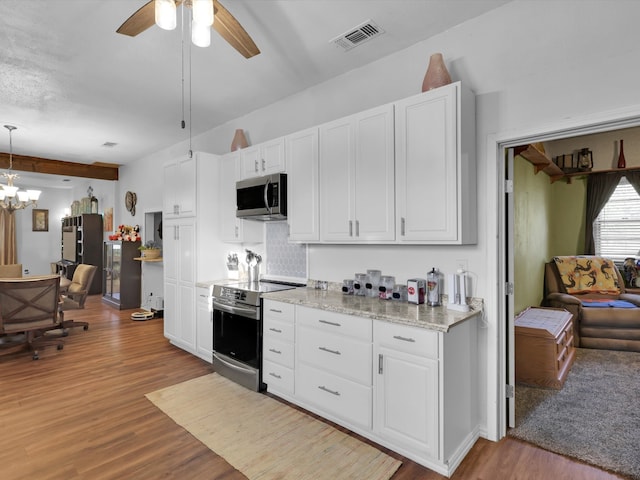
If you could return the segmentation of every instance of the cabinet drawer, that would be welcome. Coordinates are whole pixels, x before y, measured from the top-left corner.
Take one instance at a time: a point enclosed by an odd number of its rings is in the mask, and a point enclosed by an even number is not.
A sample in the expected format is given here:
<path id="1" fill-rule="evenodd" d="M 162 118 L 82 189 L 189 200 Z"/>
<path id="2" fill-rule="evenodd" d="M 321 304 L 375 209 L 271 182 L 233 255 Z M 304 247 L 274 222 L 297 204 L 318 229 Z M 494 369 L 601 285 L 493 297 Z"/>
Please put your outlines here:
<path id="1" fill-rule="evenodd" d="M 372 348 L 371 343 L 361 341 L 348 337 L 320 331 L 301 325 L 298 330 L 297 347 L 298 358 L 300 362 L 305 362 L 313 366 L 333 373 L 368 386 L 372 386 Z"/>
<path id="2" fill-rule="evenodd" d="M 268 391 L 278 391 L 289 394 L 294 394 L 294 374 L 292 369 L 283 366 L 269 361 L 265 359 L 263 362 L 263 382 L 267 384 L 268 388 Z"/>
<path id="3" fill-rule="evenodd" d="M 417 355 L 428 358 L 438 359 L 438 333 L 430 330 L 402 325 L 394 324 L 382 321 L 374 321 L 373 329 L 375 343 L 379 345 L 383 345 L 394 349 L 400 351 Z"/>
<path id="4" fill-rule="evenodd" d="M 303 364 L 298 366 L 296 370 L 296 395 L 331 415 L 341 418 L 349 423 L 370 429 L 372 424 L 372 389 Z"/>
<path id="5" fill-rule="evenodd" d="M 300 306 L 296 306 L 296 320 L 299 325 L 304 325 L 316 328 L 327 332 L 350 336 L 370 343 L 372 339 L 372 320 L 367 318 L 359 317 Z"/>
<path id="6" fill-rule="evenodd" d="M 265 360 L 269 360 L 290 368 L 293 368 L 294 364 L 294 348 L 293 343 L 280 341 L 271 337 L 265 336 L 263 340 L 263 356 Z"/>
<path id="7" fill-rule="evenodd" d="M 266 321 L 272 319 L 293 324 L 294 320 L 295 305 L 286 303 L 273 301 L 266 299 L 263 302 L 263 320 Z"/>
<path id="8" fill-rule="evenodd" d="M 265 338 L 268 336 L 275 339 L 292 342 L 294 341 L 294 324 L 292 323 L 279 321 L 274 319 L 269 318 L 265 319 L 263 327 L 263 334 Z"/>

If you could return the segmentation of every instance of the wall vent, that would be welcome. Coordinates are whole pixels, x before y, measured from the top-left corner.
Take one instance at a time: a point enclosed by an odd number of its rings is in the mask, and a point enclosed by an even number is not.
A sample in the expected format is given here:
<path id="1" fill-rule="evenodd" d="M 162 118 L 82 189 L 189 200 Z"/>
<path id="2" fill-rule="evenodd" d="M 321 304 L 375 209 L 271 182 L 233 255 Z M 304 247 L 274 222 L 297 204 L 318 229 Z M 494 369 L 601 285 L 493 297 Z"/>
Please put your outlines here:
<path id="1" fill-rule="evenodd" d="M 346 51 L 348 51 L 365 42 L 384 33 L 384 30 L 371 20 L 365 22 L 334 38 L 330 42 L 340 47 Z"/>

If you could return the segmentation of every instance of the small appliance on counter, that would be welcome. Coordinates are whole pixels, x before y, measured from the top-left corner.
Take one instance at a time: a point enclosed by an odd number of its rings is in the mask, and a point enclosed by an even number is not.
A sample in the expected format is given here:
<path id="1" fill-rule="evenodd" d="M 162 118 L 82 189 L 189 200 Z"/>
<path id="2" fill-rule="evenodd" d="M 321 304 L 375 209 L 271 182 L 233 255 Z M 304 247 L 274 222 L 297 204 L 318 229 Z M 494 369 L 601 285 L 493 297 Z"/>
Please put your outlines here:
<path id="1" fill-rule="evenodd" d="M 426 283 L 426 279 L 417 278 L 407 280 L 407 300 L 409 303 L 420 304 L 424 304 L 425 300 Z"/>
<path id="2" fill-rule="evenodd" d="M 465 270 L 458 270 L 456 274 L 448 274 L 448 302 L 447 307 L 448 309 L 458 311 L 467 312 L 471 309 L 467 303 L 467 276 Z"/>

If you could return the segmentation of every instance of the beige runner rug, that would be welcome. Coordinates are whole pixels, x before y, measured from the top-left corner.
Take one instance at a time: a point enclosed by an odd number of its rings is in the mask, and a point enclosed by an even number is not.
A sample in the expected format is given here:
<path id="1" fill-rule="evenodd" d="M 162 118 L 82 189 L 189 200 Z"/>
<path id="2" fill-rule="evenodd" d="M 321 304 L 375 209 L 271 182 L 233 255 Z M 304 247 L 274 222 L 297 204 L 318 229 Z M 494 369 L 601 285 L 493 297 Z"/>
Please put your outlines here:
<path id="1" fill-rule="evenodd" d="M 332 479 L 388 480 L 400 466 L 401 462 L 370 446 L 324 423 L 267 396 L 242 387 L 217 374 L 213 373 L 147 394 L 147 398 L 178 424 L 237 469 L 251 480 L 284 479 Z"/>

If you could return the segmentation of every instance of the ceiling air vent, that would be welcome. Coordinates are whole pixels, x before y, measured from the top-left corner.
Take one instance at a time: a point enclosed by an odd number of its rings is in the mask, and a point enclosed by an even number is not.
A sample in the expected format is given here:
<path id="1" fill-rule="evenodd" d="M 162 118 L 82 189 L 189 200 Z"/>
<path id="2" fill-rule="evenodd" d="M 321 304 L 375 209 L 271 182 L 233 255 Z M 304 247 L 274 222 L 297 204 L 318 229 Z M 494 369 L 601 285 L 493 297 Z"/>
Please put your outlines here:
<path id="1" fill-rule="evenodd" d="M 351 29 L 343 34 L 336 37 L 329 42 L 332 43 L 344 49 L 344 51 L 348 51 L 361 44 L 384 33 L 384 30 L 378 26 L 375 22 L 368 20 L 362 24 Z"/>

